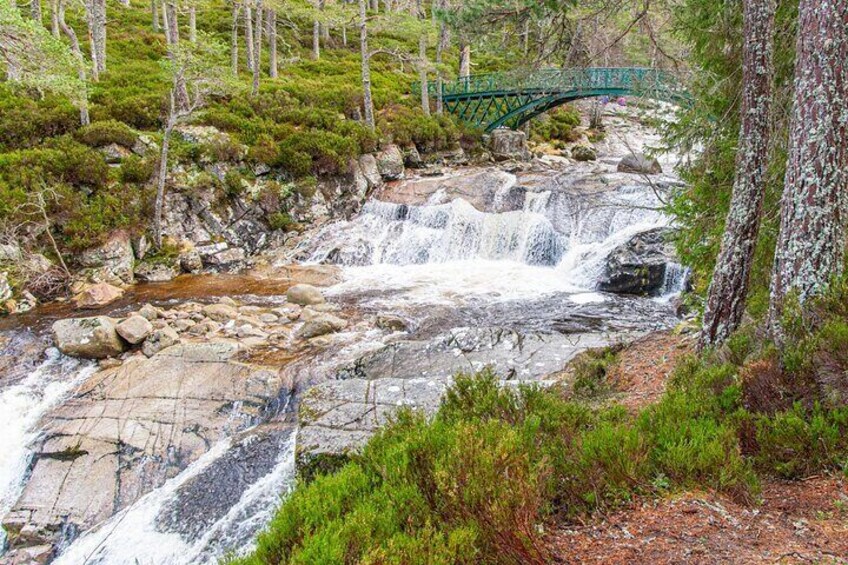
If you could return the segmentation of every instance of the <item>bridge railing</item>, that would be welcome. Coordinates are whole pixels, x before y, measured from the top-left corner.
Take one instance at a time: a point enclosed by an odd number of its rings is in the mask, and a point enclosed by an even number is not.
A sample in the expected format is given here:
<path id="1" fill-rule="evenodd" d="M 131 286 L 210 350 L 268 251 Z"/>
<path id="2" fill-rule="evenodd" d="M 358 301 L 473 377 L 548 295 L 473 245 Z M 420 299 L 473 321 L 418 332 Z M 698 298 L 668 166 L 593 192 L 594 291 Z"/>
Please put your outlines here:
<path id="1" fill-rule="evenodd" d="M 516 92 L 539 92 L 625 90 L 633 92 L 662 92 L 671 97 L 685 95 L 685 89 L 675 74 L 660 69 L 631 67 L 594 67 L 590 68 L 543 69 L 526 72 L 518 71 L 502 72 L 474 75 L 451 81 L 431 81 L 426 85 L 431 96 L 437 96 L 440 88 L 443 97 L 468 97 L 478 95 L 495 95 Z M 420 93 L 420 84 L 416 82 L 413 88 L 416 93 Z"/>

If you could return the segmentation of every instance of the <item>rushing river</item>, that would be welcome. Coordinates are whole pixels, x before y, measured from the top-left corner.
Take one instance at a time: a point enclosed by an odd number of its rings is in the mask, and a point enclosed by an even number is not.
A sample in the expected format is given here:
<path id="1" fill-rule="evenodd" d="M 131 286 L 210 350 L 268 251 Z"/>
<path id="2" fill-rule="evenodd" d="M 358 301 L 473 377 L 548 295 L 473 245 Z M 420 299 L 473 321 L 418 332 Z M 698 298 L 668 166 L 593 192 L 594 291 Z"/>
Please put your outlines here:
<path id="1" fill-rule="evenodd" d="M 625 150 L 612 139 L 601 150 L 601 162 L 582 164 L 553 161 L 510 172 L 494 169 L 448 171 L 445 176 L 395 184 L 368 202 L 357 217 L 324 227 L 296 249 L 296 258 L 303 263 L 340 265 L 342 281 L 326 290 L 330 300 L 364 312 L 389 312 L 409 321 L 409 334 L 425 353 L 404 367 L 409 375 L 425 373 L 433 366 L 452 372 L 450 349 L 442 357 L 435 343 L 459 329 L 472 333 L 502 327 L 520 336 L 542 336 L 539 348 L 525 360 L 507 350 L 475 346 L 497 370 L 515 369 L 516 378 L 536 379 L 562 368 L 562 349 L 551 352 L 544 336 L 566 335 L 595 336 L 595 342 L 672 326 L 677 321 L 668 299 L 682 291 L 686 269 L 669 261 L 663 283 L 652 297 L 625 297 L 597 291 L 609 254 L 634 236 L 670 225 L 662 211 L 662 194 L 678 184 L 672 175 L 656 175 L 652 180 L 615 172 L 615 165 Z M 68 532 L 56 563 L 64 565 L 99 564 L 174 564 L 212 563 L 229 552 L 247 550 L 293 483 L 296 433 L 290 425 L 265 433 L 266 421 L 233 437 L 223 437 L 183 470 L 87 533 Z M 0 381 L 0 410 L 5 422 L 0 442 L 0 511 L 7 513 L 26 483 L 32 443 L 40 434 L 39 421 L 95 371 L 96 365 L 69 360 L 50 348 L 43 360 L 18 379 Z M 344 346 L 302 365 L 304 370 L 328 375 L 377 347 L 384 347 L 380 331 L 349 331 Z M 640 146 L 653 139 L 637 128 L 626 140 L 628 146 Z"/>

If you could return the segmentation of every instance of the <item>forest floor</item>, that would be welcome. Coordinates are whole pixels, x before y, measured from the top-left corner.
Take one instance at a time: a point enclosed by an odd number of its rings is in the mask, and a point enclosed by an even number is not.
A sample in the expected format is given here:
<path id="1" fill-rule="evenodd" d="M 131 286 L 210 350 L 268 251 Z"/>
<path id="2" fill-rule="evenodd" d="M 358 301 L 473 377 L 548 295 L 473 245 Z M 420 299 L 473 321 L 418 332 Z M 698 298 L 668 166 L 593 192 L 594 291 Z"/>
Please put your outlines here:
<path id="1" fill-rule="evenodd" d="M 619 564 L 649 563 L 656 565 L 683 563 L 701 564 L 736 563 L 848 563 L 848 478 L 834 475 L 810 477 L 800 481 L 764 480 L 759 500 L 751 505 L 737 502 L 726 496 L 711 492 L 677 493 L 661 499 L 639 499 L 610 513 L 599 513 L 581 523 L 570 523 L 557 526 L 548 538 L 557 563 L 590 563 Z M 677 360 L 692 349 L 693 338 L 662 331 L 639 340 L 621 353 L 619 365 L 610 373 L 610 380 L 621 396 L 619 400 L 632 410 L 659 399 Z"/>

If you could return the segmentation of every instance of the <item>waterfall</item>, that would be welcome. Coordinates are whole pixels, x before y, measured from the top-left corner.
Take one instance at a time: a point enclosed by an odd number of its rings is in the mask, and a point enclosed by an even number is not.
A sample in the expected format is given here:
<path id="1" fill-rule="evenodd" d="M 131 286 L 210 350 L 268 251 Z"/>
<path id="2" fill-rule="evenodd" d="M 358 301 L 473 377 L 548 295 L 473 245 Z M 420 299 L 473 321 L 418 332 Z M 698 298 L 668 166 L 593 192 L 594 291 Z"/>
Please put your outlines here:
<path id="1" fill-rule="evenodd" d="M 3 432 L 0 436 L 0 515 L 5 515 L 21 494 L 32 457 L 31 446 L 39 436 L 38 422 L 48 410 L 61 402 L 77 386 L 96 371 L 96 364 L 86 363 L 63 356 L 56 348 L 47 349 L 45 360 L 21 381 L 0 391 L 0 413 L 3 419 Z M 6 533 L 0 529 L 0 548 L 5 547 Z"/>
<path id="2" fill-rule="evenodd" d="M 329 225 L 307 243 L 303 254 L 309 262 L 340 264 L 348 267 L 429 265 L 433 267 L 454 262 L 483 261 L 509 262 L 554 269 L 560 280 L 576 288 L 593 289 L 611 251 L 638 233 L 668 225 L 670 220 L 661 211 L 661 203 L 649 186 L 628 184 L 591 191 L 538 189 L 521 189 L 523 204 L 519 202 L 519 209 L 505 210 L 506 191 L 515 188 L 514 183 L 508 183 L 495 192 L 491 211 L 481 211 L 460 196 L 448 203 L 440 190 L 423 205 L 411 205 L 372 200 L 366 204 L 358 218 Z"/>

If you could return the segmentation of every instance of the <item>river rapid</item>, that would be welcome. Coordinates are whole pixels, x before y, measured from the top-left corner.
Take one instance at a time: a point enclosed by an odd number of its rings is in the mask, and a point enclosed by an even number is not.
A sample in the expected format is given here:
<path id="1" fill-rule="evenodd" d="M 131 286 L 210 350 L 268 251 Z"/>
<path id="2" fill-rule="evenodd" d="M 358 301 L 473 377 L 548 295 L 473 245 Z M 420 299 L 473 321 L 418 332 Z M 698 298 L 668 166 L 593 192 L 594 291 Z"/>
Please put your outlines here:
<path id="1" fill-rule="evenodd" d="M 669 256 L 661 284 L 647 297 L 600 292 L 599 283 L 607 274 L 609 255 L 640 234 L 671 227 L 671 221 L 662 211 L 663 201 L 680 183 L 673 173 L 676 156 L 667 154 L 660 161 L 666 173 L 647 176 L 615 172 L 621 157 L 659 142 L 657 135 L 642 124 L 638 110 L 610 109 L 607 116 L 608 138 L 597 144 L 598 161 L 581 163 L 558 157 L 535 158 L 531 163 L 445 170 L 391 183 L 373 195 L 356 217 L 327 225 L 303 238 L 299 246 L 271 255 L 266 275 L 293 263 L 309 266 L 335 265 L 324 295 L 355 321 L 348 328 L 288 355 L 256 356 L 293 384 L 268 408 L 249 419 L 242 418 L 238 401 L 232 407 L 232 425 L 223 427 L 194 460 L 176 463 L 171 471 L 149 482 L 139 497 L 116 505 L 117 511 L 83 532 L 70 521 L 57 534 L 56 564 L 212 564 L 225 555 L 247 551 L 293 484 L 300 419 L 296 416 L 304 392 L 315 386 L 345 393 L 338 383 L 384 382 L 387 391 L 403 390 L 384 405 L 434 403 L 454 373 L 491 366 L 506 380 L 547 382 L 579 351 L 675 326 L 679 322 L 673 303 L 685 284 L 686 270 Z M 0 515 L 11 512 L 29 480 L 37 442 L 59 406 L 77 401 L 98 370 L 97 363 L 66 358 L 51 346 L 36 322 L 36 330 L 4 329 L 0 345 L 7 360 L 0 383 L 0 411 L 5 421 L 0 443 Z M 284 285 L 270 283 L 263 293 L 261 278 L 230 278 L 216 291 L 265 308 L 284 304 Z M 334 426 L 318 420 L 312 427 L 328 445 L 359 438 L 371 428 Z M 143 301 L 175 304 L 186 300 L 209 301 L 207 294 L 190 296 L 171 290 L 142 292 Z M 208 275 L 196 292 L 216 286 L 214 275 Z M 6 555 L 0 563 L 21 563 Z"/>

